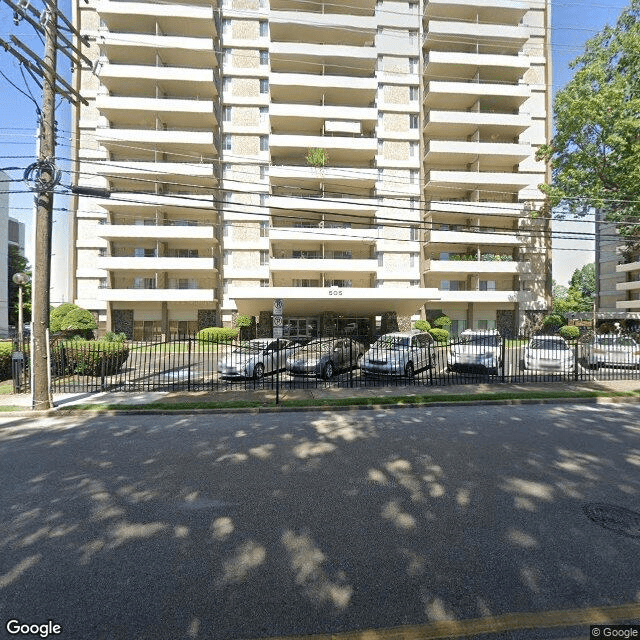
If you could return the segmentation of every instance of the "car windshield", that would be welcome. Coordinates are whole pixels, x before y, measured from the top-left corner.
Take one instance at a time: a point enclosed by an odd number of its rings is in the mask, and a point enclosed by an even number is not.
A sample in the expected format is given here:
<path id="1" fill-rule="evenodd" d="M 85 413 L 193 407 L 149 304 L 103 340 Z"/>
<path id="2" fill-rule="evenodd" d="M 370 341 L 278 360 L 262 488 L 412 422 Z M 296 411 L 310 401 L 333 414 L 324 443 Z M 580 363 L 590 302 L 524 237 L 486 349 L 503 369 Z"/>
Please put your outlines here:
<path id="1" fill-rule="evenodd" d="M 383 336 L 376 341 L 373 346 L 380 349 L 389 349 L 394 350 L 407 348 L 410 344 L 410 338 L 405 336 L 394 336 L 391 335 L 387 336 Z"/>
<path id="2" fill-rule="evenodd" d="M 561 351 L 568 350 L 567 344 L 563 341 L 544 339 L 533 339 L 530 343 L 529 348 L 534 349 L 546 350 L 555 351 Z"/>
<path id="3" fill-rule="evenodd" d="M 336 345 L 336 341 L 326 340 L 318 339 L 320 340 L 314 340 L 310 342 L 303 346 L 303 350 L 306 354 L 306 352 L 323 352 L 332 350 Z"/>
<path id="4" fill-rule="evenodd" d="M 237 354 L 258 353 L 262 352 L 266 348 L 267 344 L 263 342 L 257 342 L 249 341 L 247 342 L 242 342 L 234 348 L 233 353 Z"/>
<path id="5" fill-rule="evenodd" d="M 597 338 L 596 343 L 600 346 L 614 346 L 635 347 L 636 345 L 635 341 L 632 338 L 624 337 L 608 336 L 610 337 L 605 337 Z"/>
<path id="6" fill-rule="evenodd" d="M 462 345 L 487 346 L 491 347 L 495 346 L 499 346 L 499 340 L 497 336 L 486 336 L 478 335 L 476 336 L 461 336 L 460 341 Z"/>

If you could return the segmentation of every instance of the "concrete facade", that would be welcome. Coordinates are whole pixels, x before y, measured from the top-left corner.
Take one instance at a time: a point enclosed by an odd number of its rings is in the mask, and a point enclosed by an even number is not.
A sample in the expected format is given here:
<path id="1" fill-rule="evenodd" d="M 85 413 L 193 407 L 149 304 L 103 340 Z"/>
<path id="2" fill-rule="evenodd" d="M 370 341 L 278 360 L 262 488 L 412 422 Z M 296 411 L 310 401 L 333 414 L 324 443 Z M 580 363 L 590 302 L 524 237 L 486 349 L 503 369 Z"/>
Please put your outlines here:
<path id="1" fill-rule="evenodd" d="M 237 314 L 257 316 L 263 328 L 276 298 L 284 301 L 285 325 L 290 332 L 311 335 L 324 326 L 358 326 L 372 332 L 394 316 L 403 325 L 438 308 L 454 318 L 456 329 L 524 325 L 525 312 L 548 308 L 550 287 L 550 234 L 547 222 L 530 216 L 542 203 L 537 185 L 547 179 L 544 165 L 535 161 L 535 152 L 550 136 L 549 12 L 546 3 L 506 0 L 431 1 L 363 0 L 343 5 L 286 0 L 229 0 L 181 4 L 84 0 L 75 3 L 75 22 L 93 41 L 94 69 L 76 75 L 76 86 L 91 103 L 75 111 L 74 144 L 81 184 L 111 189 L 111 199 L 77 198 L 74 261 L 75 302 L 99 313 L 103 327 L 117 329 L 115 318 L 133 318 L 133 335 L 150 338 L 199 328 L 205 317 L 230 326 Z M 322 150 L 320 159 L 307 159 L 313 149 Z"/>

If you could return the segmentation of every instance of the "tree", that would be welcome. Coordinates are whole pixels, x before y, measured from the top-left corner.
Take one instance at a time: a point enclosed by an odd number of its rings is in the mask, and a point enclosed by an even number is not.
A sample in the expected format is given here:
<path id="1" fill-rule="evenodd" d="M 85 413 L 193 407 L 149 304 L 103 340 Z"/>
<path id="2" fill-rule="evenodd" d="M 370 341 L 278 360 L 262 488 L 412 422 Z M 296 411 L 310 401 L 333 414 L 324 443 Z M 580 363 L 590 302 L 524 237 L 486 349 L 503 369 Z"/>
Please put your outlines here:
<path id="1" fill-rule="evenodd" d="M 591 298 L 596 292 L 596 267 L 595 263 L 589 263 L 580 268 L 576 269 L 571 277 L 569 289 L 576 289 L 580 291 L 583 296 Z"/>
<path id="2" fill-rule="evenodd" d="M 65 303 L 53 309 L 50 314 L 50 328 L 52 332 L 65 331 L 76 331 L 87 337 L 97 328 L 97 324 L 91 312 L 76 305 L 71 303 Z"/>
<path id="3" fill-rule="evenodd" d="M 596 290 L 596 280 L 595 263 L 590 263 L 574 271 L 570 280 L 570 285 L 568 289 L 560 285 L 554 284 L 553 305 L 554 312 L 562 314 L 568 312 L 586 312 L 592 310 L 593 301 L 592 297 Z"/>
<path id="4" fill-rule="evenodd" d="M 640 232 L 640 134 L 640 43 L 640 0 L 632 0 L 628 8 L 623 11 L 614 27 L 608 26 L 586 43 L 584 53 L 570 64 L 576 70 L 573 79 L 555 96 L 554 109 L 556 131 L 551 144 L 541 147 L 538 157 L 551 163 L 553 183 L 539 187 L 549 196 L 549 205 L 561 211 L 581 215 L 596 209 L 603 210 L 607 220 L 621 222 L 619 229 L 630 245 L 636 244 Z"/>
<path id="5" fill-rule="evenodd" d="M 9 325 L 16 326 L 18 322 L 18 316 L 19 286 L 13 282 L 13 274 L 21 272 L 31 276 L 31 269 L 27 260 L 24 256 L 20 254 L 17 248 L 13 246 L 9 246 L 8 261 L 8 291 L 7 295 L 8 303 L 8 321 Z M 31 322 L 31 280 L 23 288 L 23 322 Z"/>

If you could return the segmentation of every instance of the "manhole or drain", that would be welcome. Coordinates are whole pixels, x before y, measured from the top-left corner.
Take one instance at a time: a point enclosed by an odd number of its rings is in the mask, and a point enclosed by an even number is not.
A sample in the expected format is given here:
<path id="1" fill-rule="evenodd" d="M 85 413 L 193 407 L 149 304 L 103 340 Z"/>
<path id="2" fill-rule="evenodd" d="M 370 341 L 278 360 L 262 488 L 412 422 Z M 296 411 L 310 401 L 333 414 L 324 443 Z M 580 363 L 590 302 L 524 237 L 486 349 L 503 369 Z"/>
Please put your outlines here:
<path id="1" fill-rule="evenodd" d="M 597 524 L 620 535 L 633 538 L 640 538 L 640 513 L 635 512 L 625 508 L 604 503 L 590 503 L 583 506 L 583 509 L 588 518 Z"/>

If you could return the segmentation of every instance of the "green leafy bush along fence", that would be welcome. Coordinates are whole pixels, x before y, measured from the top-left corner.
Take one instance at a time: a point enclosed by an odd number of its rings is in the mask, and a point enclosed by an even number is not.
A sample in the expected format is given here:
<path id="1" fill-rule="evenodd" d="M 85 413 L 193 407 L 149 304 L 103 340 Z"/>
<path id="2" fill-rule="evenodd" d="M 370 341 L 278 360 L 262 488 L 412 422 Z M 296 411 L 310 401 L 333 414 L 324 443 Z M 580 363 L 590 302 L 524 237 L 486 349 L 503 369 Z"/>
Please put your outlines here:
<path id="1" fill-rule="evenodd" d="M 130 350 L 128 345 L 120 342 L 98 341 L 86 341 L 70 340 L 59 343 L 53 347 L 51 352 L 52 370 L 54 374 L 60 376 L 77 374 L 77 375 L 94 377 L 111 376 L 120 372 L 128 357 Z"/>
<path id="2" fill-rule="evenodd" d="M 339 387 L 427 386 L 509 382 L 520 383 L 631 379 L 640 381 L 640 346 L 633 336 L 612 335 L 609 341 L 593 336 L 564 339 L 558 335 L 520 336 L 516 339 L 481 339 L 474 346 L 468 335 L 452 336 L 447 330 L 436 327 L 427 331 L 432 337 L 429 350 L 416 361 L 412 349 L 398 350 L 382 341 L 373 349 L 374 337 L 348 335 L 323 339 L 322 348 L 307 347 L 305 339 L 285 339 L 265 345 L 236 338 L 237 328 L 214 332 L 206 331 L 173 342 L 139 342 L 127 343 L 100 341 L 66 340 L 51 345 L 52 388 L 54 393 L 87 393 L 99 391 L 219 391 L 247 389 L 271 389 L 277 395 L 279 390 L 309 388 L 331 385 Z M 331 375 L 315 376 L 312 364 L 319 360 L 325 346 L 331 358 L 337 358 L 342 348 L 343 360 L 332 362 Z M 0 364 L 6 380 L 11 378 L 12 344 L 6 343 L 0 347 Z M 19 391 L 28 391 L 27 365 Z M 298 366 L 306 358 L 311 368 L 307 370 Z M 336 341 L 351 344 L 350 348 L 334 345 Z M 437 323 L 449 326 L 446 320 Z"/>
<path id="3" fill-rule="evenodd" d="M 238 337 L 240 330 L 231 328 L 219 327 L 213 327 L 209 328 L 205 328 L 201 330 L 196 334 L 196 338 L 199 342 L 218 343 L 228 343 Z"/>
<path id="4" fill-rule="evenodd" d="M 11 379 L 12 375 L 12 354 L 14 350 L 13 342 L 4 342 L 0 343 L 0 380 L 4 380 Z"/>

